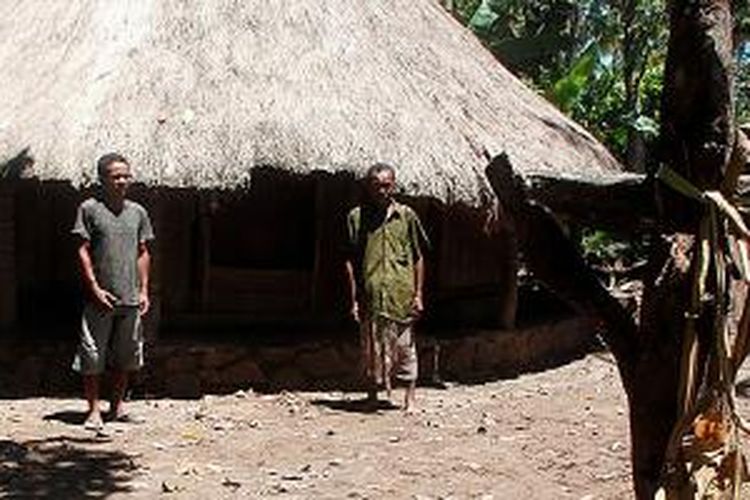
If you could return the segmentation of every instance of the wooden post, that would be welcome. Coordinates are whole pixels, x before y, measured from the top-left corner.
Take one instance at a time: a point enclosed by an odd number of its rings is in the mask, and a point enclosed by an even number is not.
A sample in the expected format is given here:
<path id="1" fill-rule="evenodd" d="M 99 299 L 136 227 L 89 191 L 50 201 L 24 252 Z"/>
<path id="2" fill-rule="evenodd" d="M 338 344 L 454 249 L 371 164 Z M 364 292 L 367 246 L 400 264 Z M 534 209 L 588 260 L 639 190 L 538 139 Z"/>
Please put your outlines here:
<path id="1" fill-rule="evenodd" d="M 340 253 L 345 233 L 345 215 L 350 206 L 354 204 L 354 178 L 347 174 L 338 174 L 334 175 L 322 175 L 316 180 L 315 211 L 315 257 L 311 283 L 312 312 L 319 317 L 329 317 L 345 311 L 341 299 L 345 289 L 343 265 Z"/>
<path id="2" fill-rule="evenodd" d="M 162 297 L 162 245 L 160 239 L 161 230 L 164 226 L 163 207 L 162 197 L 158 189 L 158 187 L 149 191 L 147 195 L 148 197 L 151 219 L 156 238 L 154 242 L 150 245 L 151 265 L 150 272 L 150 283 L 151 309 L 147 316 L 147 323 L 146 334 L 150 343 L 158 340 L 159 328 L 161 323 L 163 302 Z"/>
<path id="3" fill-rule="evenodd" d="M 512 226 L 512 221 L 500 220 L 502 209 L 496 206 L 498 230 L 502 236 L 504 269 L 505 277 L 503 281 L 503 300 L 499 309 L 498 325 L 506 329 L 513 329 L 515 326 L 518 307 L 518 285 L 519 257 L 518 242 Z"/>
<path id="4" fill-rule="evenodd" d="M 0 330 L 9 329 L 16 323 L 17 304 L 16 297 L 17 283 L 15 273 L 15 224 L 14 209 L 15 201 L 13 185 L 8 183 L 0 183 L 0 284 Z"/>
<path id="5" fill-rule="evenodd" d="M 198 262 L 199 268 L 198 273 L 200 286 L 199 291 L 199 311 L 206 312 L 209 307 L 211 255 L 211 219 L 213 195 L 205 196 L 201 195 L 199 199 L 198 213 L 199 223 L 199 251 Z"/>
<path id="6" fill-rule="evenodd" d="M 327 249 L 325 247 L 324 236 L 326 220 L 325 219 L 325 188 L 323 179 L 318 179 L 315 185 L 315 229 L 314 260 L 312 274 L 310 292 L 311 298 L 310 302 L 312 311 L 316 314 L 320 312 L 321 307 L 320 300 L 320 288 L 321 284 L 325 279 L 322 259 L 326 257 L 325 253 Z"/>

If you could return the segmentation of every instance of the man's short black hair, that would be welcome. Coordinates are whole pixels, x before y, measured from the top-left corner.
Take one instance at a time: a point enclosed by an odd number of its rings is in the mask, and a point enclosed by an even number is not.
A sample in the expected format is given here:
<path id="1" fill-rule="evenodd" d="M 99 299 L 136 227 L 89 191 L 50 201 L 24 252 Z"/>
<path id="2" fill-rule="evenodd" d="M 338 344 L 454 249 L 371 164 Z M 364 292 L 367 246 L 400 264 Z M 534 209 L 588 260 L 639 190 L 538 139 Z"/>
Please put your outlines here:
<path id="1" fill-rule="evenodd" d="M 116 152 L 112 152 L 104 155 L 100 157 L 97 161 L 97 174 L 100 181 L 104 179 L 108 172 L 108 167 L 113 163 L 120 162 L 129 165 L 128 160 L 121 154 Z"/>
<path id="2" fill-rule="evenodd" d="M 382 172 L 386 171 L 390 173 L 395 180 L 396 174 L 396 170 L 394 166 L 388 163 L 382 162 L 377 162 L 369 167 L 366 174 L 366 178 L 370 178 L 376 176 Z"/>

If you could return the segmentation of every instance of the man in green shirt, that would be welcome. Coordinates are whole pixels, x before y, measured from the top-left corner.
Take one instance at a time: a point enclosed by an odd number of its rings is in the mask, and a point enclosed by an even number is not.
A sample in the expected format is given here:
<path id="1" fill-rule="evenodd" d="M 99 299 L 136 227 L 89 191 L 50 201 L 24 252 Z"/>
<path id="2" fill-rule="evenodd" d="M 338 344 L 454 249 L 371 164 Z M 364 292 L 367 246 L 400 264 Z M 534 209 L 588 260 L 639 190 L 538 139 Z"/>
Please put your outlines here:
<path id="1" fill-rule="evenodd" d="M 408 411 L 413 407 L 417 374 L 417 355 L 412 325 L 423 313 L 424 251 L 428 243 L 417 214 L 410 208 L 394 200 L 395 169 L 388 164 L 378 163 L 369 168 L 365 181 L 368 197 L 367 202 L 351 210 L 347 220 L 349 249 L 345 265 L 350 295 L 352 317 L 360 323 L 365 371 L 369 382 L 368 400 L 374 404 L 377 400 L 377 388 L 384 385 L 389 399 L 391 395 L 391 377 L 408 384 L 403 408 Z"/>

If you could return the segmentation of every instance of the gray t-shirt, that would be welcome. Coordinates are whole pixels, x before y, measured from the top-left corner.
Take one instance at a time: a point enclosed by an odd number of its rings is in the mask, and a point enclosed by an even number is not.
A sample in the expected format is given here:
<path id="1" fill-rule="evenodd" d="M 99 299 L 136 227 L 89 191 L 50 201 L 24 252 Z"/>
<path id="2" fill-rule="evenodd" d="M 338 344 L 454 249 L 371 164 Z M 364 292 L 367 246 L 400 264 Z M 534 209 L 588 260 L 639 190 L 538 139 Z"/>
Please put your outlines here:
<path id="1" fill-rule="evenodd" d="M 115 215 L 102 201 L 90 197 L 79 206 L 72 233 L 78 235 L 90 243 L 94 272 L 99 286 L 112 293 L 118 298 L 117 305 L 137 306 L 140 284 L 137 266 L 138 250 L 140 244 L 154 239 L 154 233 L 146 210 L 137 203 L 126 200 L 120 213 Z"/>

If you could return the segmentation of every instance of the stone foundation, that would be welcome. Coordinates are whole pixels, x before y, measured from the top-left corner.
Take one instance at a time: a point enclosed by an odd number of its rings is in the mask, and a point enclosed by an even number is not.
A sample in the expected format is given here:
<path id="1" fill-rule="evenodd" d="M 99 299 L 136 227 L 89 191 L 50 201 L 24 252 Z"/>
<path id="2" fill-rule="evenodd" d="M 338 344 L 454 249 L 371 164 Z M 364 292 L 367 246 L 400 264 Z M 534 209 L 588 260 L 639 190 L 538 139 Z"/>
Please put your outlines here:
<path id="1" fill-rule="evenodd" d="M 149 396 L 196 397 L 206 393 L 226 393 L 249 388 L 261 391 L 274 391 L 282 389 L 361 389 L 362 385 L 359 376 L 359 349 L 356 341 L 315 340 L 287 345 L 233 342 L 212 343 L 183 340 L 161 339 L 147 350 L 147 367 L 133 380 L 134 392 Z M 476 382 L 508 377 L 566 362 L 585 353 L 592 344 L 592 323 L 584 318 L 571 318 L 514 330 L 457 332 L 453 338 L 436 341 L 422 336 L 418 343 L 421 379 L 428 379 L 433 375 L 432 356 L 435 343 L 440 345 L 439 372 L 444 380 Z M 79 394 L 80 386 L 79 378 L 70 369 L 75 343 L 14 340 L 0 343 L 0 362 L 3 368 L 0 378 L 0 397 L 12 397 Z"/>

